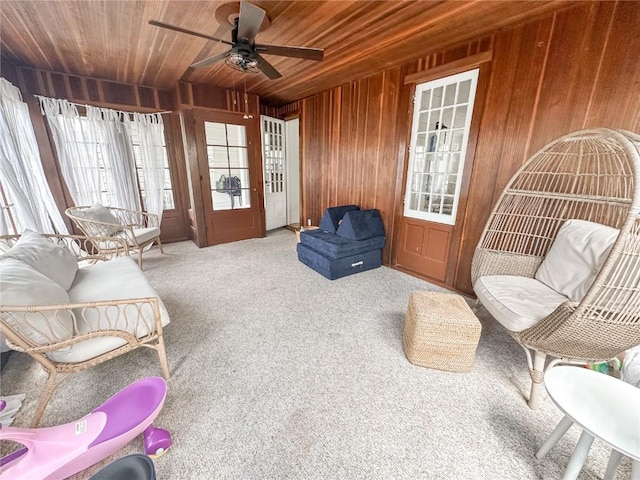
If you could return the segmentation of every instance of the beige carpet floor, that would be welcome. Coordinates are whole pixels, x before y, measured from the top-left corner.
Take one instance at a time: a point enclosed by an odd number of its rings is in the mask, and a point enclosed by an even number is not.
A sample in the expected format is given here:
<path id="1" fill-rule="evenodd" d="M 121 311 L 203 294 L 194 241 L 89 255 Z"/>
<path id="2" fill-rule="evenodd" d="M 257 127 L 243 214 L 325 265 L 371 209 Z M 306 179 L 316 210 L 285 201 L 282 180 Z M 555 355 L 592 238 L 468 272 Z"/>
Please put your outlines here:
<path id="1" fill-rule="evenodd" d="M 477 311 L 483 327 L 474 368 L 470 373 L 452 373 L 423 368 L 408 363 L 402 348 L 402 334 L 408 297 L 413 290 L 440 290 L 429 283 L 384 267 L 331 282 L 297 261 L 295 234 L 282 228 L 264 238 L 199 249 L 191 241 L 167 245 L 163 256 L 156 248 L 145 255 L 144 270 L 166 304 L 172 320 L 164 332 L 171 375 L 166 402 L 155 424 L 171 431 L 175 445 L 156 462 L 158 480 L 215 479 L 560 479 L 580 433 L 574 426 L 546 457 L 538 461 L 533 454 L 562 417 L 548 398 L 540 410 L 532 411 L 526 405 L 529 383 L 524 352 L 484 310 Z M 42 427 L 75 420 L 136 379 L 162 373 L 154 352 L 141 349 L 69 378 L 58 388 L 43 417 Z M 26 355 L 13 354 L 2 374 L 2 394 L 27 393 L 27 397 L 14 425 L 27 424 L 44 381 L 42 370 Z M 597 479 L 603 477 L 610 449 L 596 439 L 579 479 Z M 86 478 L 111 461 L 129 453 L 143 452 L 140 437 L 112 456 L 74 479 Z M 630 462 L 624 459 L 617 478 L 630 479 Z"/>

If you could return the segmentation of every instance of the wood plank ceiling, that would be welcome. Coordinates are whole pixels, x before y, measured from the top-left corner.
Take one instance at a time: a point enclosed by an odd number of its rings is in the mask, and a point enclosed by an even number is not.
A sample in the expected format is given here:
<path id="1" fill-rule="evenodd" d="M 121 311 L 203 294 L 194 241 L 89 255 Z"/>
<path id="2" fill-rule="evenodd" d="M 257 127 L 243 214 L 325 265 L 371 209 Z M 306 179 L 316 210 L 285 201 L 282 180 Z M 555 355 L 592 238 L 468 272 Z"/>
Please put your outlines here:
<path id="1" fill-rule="evenodd" d="M 265 104 L 282 105 L 357 79 L 418 57 L 427 53 L 575 3 L 538 0 L 522 2 L 509 0 L 503 1 L 357 1 L 268 1 L 256 0 L 252 2 L 267 11 L 271 25 L 257 35 L 257 43 L 322 48 L 326 57 L 320 62 L 264 55 L 282 73 L 283 78 L 270 80 L 262 74 L 235 73 L 221 62 L 197 70 L 189 67 L 194 62 L 225 51 L 228 47 L 216 42 L 152 26 L 147 23 L 153 19 L 230 41 L 231 27 L 229 22 L 216 20 L 216 9 L 232 9 L 228 2 L 216 1 L 103 0 L 33 1 L 2 0 L 0 4 L 0 51 L 5 60 L 19 65 L 165 89 L 173 88 L 179 80 L 244 90 L 259 95 Z"/>

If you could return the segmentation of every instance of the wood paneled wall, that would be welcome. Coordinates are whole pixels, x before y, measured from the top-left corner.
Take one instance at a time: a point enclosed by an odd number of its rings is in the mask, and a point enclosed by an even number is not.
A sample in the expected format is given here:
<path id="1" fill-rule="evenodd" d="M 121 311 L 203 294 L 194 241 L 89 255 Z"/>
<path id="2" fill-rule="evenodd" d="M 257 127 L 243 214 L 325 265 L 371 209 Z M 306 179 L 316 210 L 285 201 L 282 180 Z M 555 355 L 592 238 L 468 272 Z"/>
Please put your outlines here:
<path id="1" fill-rule="evenodd" d="M 171 90 L 162 90 L 146 86 L 114 82 L 94 78 L 36 69 L 21 66 L 14 69 L 14 80 L 23 93 L 37 94 L 54 98 L 61 98 L 69 101 L 113 108 L 121 108 L 125 107 L 129 110 L 134 109 L 139 112 L 152 112 L 172 110 L 173 106 Z"/>
<path id="2" fill-rule="evenodd" d="M 325 208 L 336 205 L 356 204 L 363 208 L 379 208 L 389 238 L 393 228 L 395 197 L 398 172 L 398 128 L 403 129 L 403 125 L 399 125 L 397 112 L 401 104 L 402 68 L 398 67 L 310 98 L 301 102 L 301 142 L 302 147 L 301 168 L 303 178 L 301 194 L 302 204 L 302 218 L 310 218 L 313 224 L 317 225 Z M 383 253 L 384 261 L 388 262 L 389 249 L 387 245 Z"/>
<path id="3" fill-rule="evenodd" d="M 587 2 L 540 19 L 499 31 L 481 39 L 438 52 L 429 52 L 426 45 L 423 58 L 322 93 L 300 101 L 301 120 L 302 216 L 317 223 L 325 207 L 348 203 L 380 209 L 389 239 L 393 239 L 396 220 L 402 212 L 403 173 L 412 109 L 410 98 L 411 86 L 403 83 L 405 75 L 434 68 L 445 69 L 444 64 L 493 48 L 489 84 L 483 106 L 470 185 L 468 205 L 453 257 L 457 259 L 456 271 L 450 286 L 462 292 L 472 293 L 470 266 L 475 247 L 492 206 L 510 177 L 529 156 L 554 138 L 578 129 L 599 126 L 640 131 L 640 64 L 638 57 L 640 38 L 636 33 L 640 24 L 640 2 L 612 2 Z M 388 263 L 392 246 L 388 244 L 382 257 Z"/>
<path id="4" fill-rule="evenodd" d="M 179 82 L 177 86 L 177 98 L 176 109 L 187 109 L 195 107 L 200 107 L 212 109 L 250 114 L 257 117 L 260 113 L 259 97 L 255 95 L 238 90 L 228 90 L 207 85 L 192 84 L 187 82 Z"/>
<path id="5" fill-rule="evenodd" d="M 470 267 L 474 251 L 489 213 L 504 187 L 516 170 L 533 154 L 550 141 L 571 131 L 593 127 L 620 128 L 638 132 L 640 128 L 640 66 L 637 53 L 640 49 L 640 37 L 636 34 L 640 21 L 640 2 L 589 2 L 576 8 L 560 12 L 550 17 L 499 33 L 495 37 L 492 77 L 481 124 L 462 239 L 458 253 L 459 260 L 454 287 L 465 292 L 471 292 Z"/>

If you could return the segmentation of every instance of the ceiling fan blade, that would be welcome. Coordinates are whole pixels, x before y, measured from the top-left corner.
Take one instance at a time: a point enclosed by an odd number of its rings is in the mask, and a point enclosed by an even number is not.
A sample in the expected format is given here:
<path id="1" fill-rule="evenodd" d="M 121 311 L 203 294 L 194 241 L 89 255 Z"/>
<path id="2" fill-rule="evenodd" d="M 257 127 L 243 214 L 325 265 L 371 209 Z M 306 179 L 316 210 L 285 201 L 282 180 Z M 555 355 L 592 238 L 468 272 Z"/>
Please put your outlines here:
<path id="1" fill-rule="evenodd" d="M 322 49 L 299 47 L 268 45 L 260 45 L 256 44 L 255 47 L 256 52 L 273 55 L 298 58 L 319 61 L 323 59 L 324 53 Z"/>
<path id="2" fill-rule="evenodd" d="M 218 61 L 225 59 L 231 51 L 231 50 L 209 57 L 194 63 L 189 67 L 194 68 L 199 68 L 207 66 L 212 64 Z"/>
<path id="3" fill-rule="evenodd" d="M 242 0 L 240 4 L 240 11 L 239 15 L 237 37 L 239 42 L 251 45 L 255 42 L 255 38 L 261 27 L 266 13 L 263 9 L 254 5 L 249 2 Z"/>
<path id="4" fill-rule="evenodd" d="M 258 54 L 255 54 L 255 57 L 259 64 L 261 71 L 270 79 L 275 79 L 283 77 L 273 66 L 262 57 Z"/>
<path id="5" fill-rule="evenodd" d="M 204 34 L 179 27 L 154 20 L 150 20 L 149 23 L 151 25 L 156 26 L 183 33 L 222 43 L 232 46 L 233 44 L 230 42 L 223 40 Z"/>

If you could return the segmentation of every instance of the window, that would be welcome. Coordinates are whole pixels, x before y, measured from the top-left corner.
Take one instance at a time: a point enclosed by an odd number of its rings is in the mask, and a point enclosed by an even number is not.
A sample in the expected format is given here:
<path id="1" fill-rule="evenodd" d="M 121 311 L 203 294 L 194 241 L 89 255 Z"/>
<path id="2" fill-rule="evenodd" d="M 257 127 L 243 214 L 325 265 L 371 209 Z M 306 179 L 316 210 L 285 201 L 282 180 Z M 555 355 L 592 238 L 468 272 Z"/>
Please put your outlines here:
<path id="1" fill-rule="evenodd" d="M 105 205 L 117 205 L 113 196 L 114 187 L 111 179 L 115 177 L 107 174 L 107 167 L 103 160 L 100 142 L 86 133 L 92 130 L 82 122 L 88 122 L 87 117 L 80 117 L 73 119 L 74 133 L 72 137 L 85 158 L 96 156 L 98 162 L 87 162 L 84 168 L 93 169 L 92 165 L 98 165 L 99 170 L 100 202 Z M 137 176 L 135 180 L 144 205 L 146 205 L 145 200 L 144 177 L 142 173 L 142 158 L 140 150 L 140 140 L 138 126 L 135 122 L 128 122 L 130 137 L 132 143 Z M 168 159 L 164 135 L 162 141 L 164 164 L 164 181 L 163 210 L 169 210 L 175 209 Z"/>
<path id="2" fill-rule="evenodd" d="M 212 204 L 214 211 L 246 208 L 250 208 L 249 168 L 245 126 L 221 123 L 205 122 L 205 133 L 207 154 L 211 187 Z"/>
<path id="3" fill-rule="evenodd" d="M 418 85 L 416 89 L 405 203 L 404 216 L 448 224 L 455 223 L 461 183 L 478 75 L 478 69 Z"/>
<path id="4" fill-rule="evenodd" d="M 143 200 L 143 204 L 146 204 L 145 197 L 144 178 L 142 174 L 142 159 L 140 151 L 140 140 L 138 124 L 134 122 L 129 123 L 131 130 L 131 139 L 132 141 L 140 193 Z M 168 159 L 166 148 L 166 144 L 164 136 L 162 138 L 163 159 L 164 167 L 164 182 L 163 205 L 163 210 L 171 210 L 175 209 L 175 205 Z"/>

